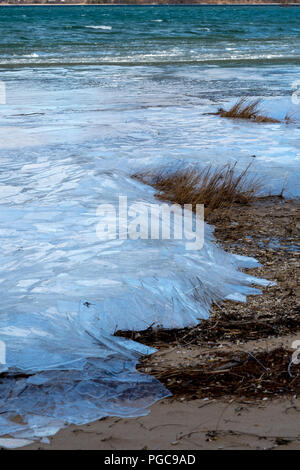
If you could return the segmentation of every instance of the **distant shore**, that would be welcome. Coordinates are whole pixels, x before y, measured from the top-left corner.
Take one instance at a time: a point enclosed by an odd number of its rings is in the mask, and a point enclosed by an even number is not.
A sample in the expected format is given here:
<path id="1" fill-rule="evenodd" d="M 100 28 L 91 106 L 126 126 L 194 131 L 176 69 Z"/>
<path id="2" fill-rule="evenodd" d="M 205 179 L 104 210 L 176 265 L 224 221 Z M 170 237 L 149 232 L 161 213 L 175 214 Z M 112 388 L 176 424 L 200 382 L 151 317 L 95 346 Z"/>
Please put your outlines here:
<path id="1" fill-rule="evenodd" d="M 238 3 L 233 1 L 221 0 L 214 2 L 209 3 L 205 2 L 198 1 L 194 2 L 180 2 L 172 1 L 163 3 L 160 1 L 147 2 L 133 3 L 132 0 L 124 1 L 121 3 L 115 3 L 107 2 L 99 0 L 99 1 L 92 0 L 89 2 L 71 2 L 67 1 L 53 2 L 46 3 L 41 1 L 41 2 L 30 3 L 26 2 L 6 3 L 0 3 L 0 7 L 3 6 L 69 6 L 130 6 L 134 7 L 139 6 L 205 6 L 270 6 L 291 7 L 300 6 L 300 0 L 296 3 L 268 2 L 262 2 L 258 1 L 246 2 L 248 1 Z"/>

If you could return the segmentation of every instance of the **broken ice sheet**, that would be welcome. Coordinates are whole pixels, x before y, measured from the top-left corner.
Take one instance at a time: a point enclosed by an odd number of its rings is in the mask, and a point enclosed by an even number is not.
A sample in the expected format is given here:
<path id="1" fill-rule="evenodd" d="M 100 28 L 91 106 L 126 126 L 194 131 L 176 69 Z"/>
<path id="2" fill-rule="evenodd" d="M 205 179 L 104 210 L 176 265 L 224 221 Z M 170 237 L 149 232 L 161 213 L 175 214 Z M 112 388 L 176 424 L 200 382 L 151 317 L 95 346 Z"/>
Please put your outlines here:
<path id="1" fill-rule="evenodd" d="M 86 175 L 78 191 L 74 191 L 70 200 L 66 201 L 55 193 L 43 201 L 40 187 L 37 199 L 24 203 L 10 204 L 9 195 L 2 201 L 0 225 L 1 259 L 0 275 L 1 285 L 0 340 L 6 344 L 6 362 L 2 371 L 0 387 L 0 412 L 4 421 L 0 421 L 0 435 L 24 439 L 41 439 L 70 424 L 82 424 L 107 416 L 138 416 L 146 414 L 154 402 L 170 394 L 154 377 L 136 372 L 136 365 L 142 355 L 151 354 L 153 349 L 126 339 L 112 336 L 117 329 L 140 330 L 159 325 L 168 328 L 180 328 L 197 324 L 199 319 L 208 317 L 211 303 L 227 297 L 244 300 L 246 295 L 260 292 L 252 287 L 253 283 L 265 285 L 263 281 L 240 272 L 242 267 L 255 265 L 255 260 L 235 256 L 225 252 L 215 244 L 211 227 L 205 225 L 205 242 L 201 251 L 186 251 L 184 240 L 99 240 L 96 231 L 98 220 L 96 214 L 98 203 L 113 203 L 117 201 L 119 193 L 128 194 L 132 200 L 154 203 L 153 191 L 122 173 L 102 172 L 97 177 Z M 15 416 L 21 416 L 21 424 L 14 421 Z"/>

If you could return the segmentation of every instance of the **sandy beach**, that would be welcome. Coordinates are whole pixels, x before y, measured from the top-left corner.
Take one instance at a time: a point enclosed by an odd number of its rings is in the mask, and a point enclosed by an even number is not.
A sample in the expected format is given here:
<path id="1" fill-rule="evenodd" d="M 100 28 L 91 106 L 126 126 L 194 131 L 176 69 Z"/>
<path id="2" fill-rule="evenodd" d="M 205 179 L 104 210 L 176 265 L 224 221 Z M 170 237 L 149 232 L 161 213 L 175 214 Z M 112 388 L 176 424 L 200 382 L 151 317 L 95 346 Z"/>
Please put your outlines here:
<path id="1" fill-rule="evenodd" d="M 236 450 L 240 449 L 251 450 L 279 449 L 300 450 L 300 432 L 299 425 L 300 399 L 279 399 L 270 403 L 265 401 L 254 402 L 248 401 L 197 400 L 184 402 L 168 400 L 163 401 L 153 406 L 149 415 L 135 419 L 108 418 L 83 426 L 77 427 L 73 426 L 61 431 L 55 436 L 50 439 L 50 444 L 35 443 L 23 449 L 30 449 L 61 450 L 65 449 L 76 450 L 173 450 L 171 451 L 204 449 L 211 450 Z"/>

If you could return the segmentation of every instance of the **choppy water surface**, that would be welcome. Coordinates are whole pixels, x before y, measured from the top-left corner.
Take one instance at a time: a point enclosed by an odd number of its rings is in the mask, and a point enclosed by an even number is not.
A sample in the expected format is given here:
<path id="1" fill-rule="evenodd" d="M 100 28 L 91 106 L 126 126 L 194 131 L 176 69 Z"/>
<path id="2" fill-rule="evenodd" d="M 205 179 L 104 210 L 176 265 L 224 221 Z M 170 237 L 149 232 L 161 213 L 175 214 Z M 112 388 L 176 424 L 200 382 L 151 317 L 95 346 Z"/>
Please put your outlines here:
<path id="1" fill-rule="evenodd" d="M 181 327 L 207 317 L 211 300 L 227 297 L 244 300 L 246 294 L 258 292 L 249 286 L 254 280 L 238 271 L 241 266 L 256 264 L 253 260 L 238 259 L 217 248 L 207 226 L 205 245 L 201 252 L 186 252 L 179 241 L 117 241 L 101 243 L 96 235 L 98 204 L 117 202 L 119 194 L 148 203 L 154 202 L 153 190 L 130 179 L 130 175 L 138 170 L 160 166 L 236 162 L 240 169 L 252 162 L 252 172 L 264 177 L 264 192 L 279 192 L 284 185 L 287 194 L 299 196 L 299 124 L 259 124 L 226 120 L 204 114 L 246 95 L 264 98 L 265 109 L 272 117 L 281 118 L 289 111 L 300 121 L 299 105 L 291 101 L 293 83 L 300 79 L 300 9 L 272 7 L 0 7 L 0 78 L 6 85 L 6 104 L 0 104 L 0 245 L 1 339 L 7 343 L 7 363 L 2 368 L 9 376 L 0 386 L 0 432 L 22 437 L 40 437 L 51 434 L 68 422 L 81 423 L 109 414 L 133 416 L 144 413 L 152 402 L 168 393 L 156 380 L 135 373 L 135 365 L 141 353 L 150 353 L 149 349 L 109 336 L 117 328 L 145 328 L 153 323 Z M 24 417 L 24 424 L 17 424 L 11 419 L 16 412 Z M 201 286 L 196 300 L 193 290 L 200 280 Z M 29 373 L 29 378 L 16 378 L 15 373 Z"/>
<path id="2" fill-rule="evenodd" d="M 299 106 L 293 105 L 291 99 L 293 83 L 299 78 L 300 52 L 300 8 L 260 7 L 65 7 L 3 7 L 0 12 L 0 78 L 5 81 L 7 90 L 7 106 L 1 106 L 1 155 L 13 163 L 13 176 L 5 174 L 4 183 L 8 177 L 19 178 L 18 166 L 28 159 L 31 163 L 41 158 L 49 161 L 54 172 L 57 162 L 68 159 L 66 177 L 71 185 L 85 168 L 86 158 L 94 170 L 100 165 L 130 167 L 176 160 L 194 160 L 199 163 L 236 161 L 243 166 L 256 156 L 252 171 L 264 172 L 267 190 L 279 191 L 284 183 L 292 194 L 300 194 L 295 172 L 299 169 L 299 126 L 268 125 L 263 127 L 248 123 L 226 122 L 202 114 L 239 96 L 259 96 L 267 99 L 266 108 L 274 117 L 282 117 L 288 110 L 299 114 Z M 48 195 L 51 183 L 56 187 L 61 177 L 52 175 L 47 188 L 40 183 Z M 27 175 L 26 190 L 28 197 L 37 185 L 31 186 Z M 47 177 L 47 172 L 41 171 L 41 177 Z M 43 192 L 39 186 L 39 198 Z"/>

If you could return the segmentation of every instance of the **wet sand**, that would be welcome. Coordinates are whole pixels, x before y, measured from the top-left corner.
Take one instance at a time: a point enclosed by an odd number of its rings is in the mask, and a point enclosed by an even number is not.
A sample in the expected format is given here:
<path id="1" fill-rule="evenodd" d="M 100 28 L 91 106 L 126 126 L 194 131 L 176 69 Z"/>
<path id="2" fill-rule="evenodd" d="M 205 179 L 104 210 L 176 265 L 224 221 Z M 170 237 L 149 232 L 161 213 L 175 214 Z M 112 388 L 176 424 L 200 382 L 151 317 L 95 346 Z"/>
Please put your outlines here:
<path id="1" fill-rule="evenodd" d="M 242 401 L 196 400 L 184 402 L 174 401 L 168 399 L 154 405 L 149 415 L 144 417 L 130 419 L 108 418 L 86 425 L 77 427 L 73 426 L 58 432 L 56 436 L 50 438 L 50 444 L 34 443 L 24 449 L 41 449 L 60 450 L 64 449 L 83 450 L 90 450 L 94 449 L 111 451 L 118 450 L 165 450 L 228 449 L 300 449 L 300 399 L 287 399 L 268 402 L 261 401 L 257 402 Z"/>

